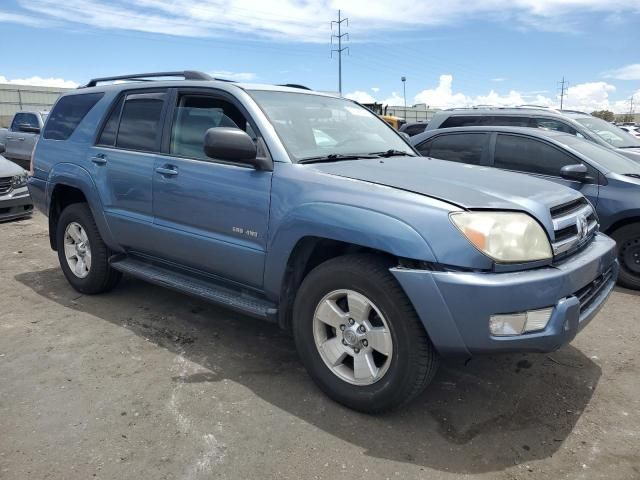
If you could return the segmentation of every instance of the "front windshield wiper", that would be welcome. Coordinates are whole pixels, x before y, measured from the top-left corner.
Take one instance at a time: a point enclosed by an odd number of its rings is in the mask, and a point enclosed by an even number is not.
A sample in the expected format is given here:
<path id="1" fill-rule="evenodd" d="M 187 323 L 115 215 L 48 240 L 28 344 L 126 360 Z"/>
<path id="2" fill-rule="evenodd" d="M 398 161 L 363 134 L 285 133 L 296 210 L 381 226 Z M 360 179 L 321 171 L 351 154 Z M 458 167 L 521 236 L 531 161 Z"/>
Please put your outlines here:
<path id="1" fill-rule="evenodd" d="M 371 153 L 371 155 L 375 155 L 379 157 L 390 158 L 388 157 L 397 156 L 415 156 L 415 155 L 409 152 L 399 150 L 391 149 L 383 152 L 375 152 Z"/>
<path id="2" fill-rule="evenodd" d="M 333 153 L 333 154 L 324 155 L 320 156 L 303 158 L 297 161 L 301 164 L 311 163 L 329 162 L 345 160 L 368 159 L 372 159 L 379 158 L 379 155 L 373 154 L 337 154 Z"/>

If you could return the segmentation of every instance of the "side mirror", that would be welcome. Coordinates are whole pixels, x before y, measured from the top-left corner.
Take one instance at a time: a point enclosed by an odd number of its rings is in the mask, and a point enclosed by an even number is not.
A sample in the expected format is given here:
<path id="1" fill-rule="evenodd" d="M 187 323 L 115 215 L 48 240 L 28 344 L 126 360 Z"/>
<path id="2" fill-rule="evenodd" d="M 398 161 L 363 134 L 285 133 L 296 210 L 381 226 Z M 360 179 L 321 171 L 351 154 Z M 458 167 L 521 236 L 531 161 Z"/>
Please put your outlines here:
<path id="1" fill-rule="evenodd" d="M 34 127 L 30 125 L 26 124 L 20 124 L 19 126 L 18 124 L 18 129 L 20 132 L 31 133 L 40 134 L 40 128 L 38 127 Z"/>
<path id="2" fill-rule="evenodd" d="M 574 165 L 567 165 L 561 168 L 560 175 L 561 173 L 561 177 L 566 179 L 580 182 L 584 182 L 587 176 L 588 171 L 587 167 L 583 164 L 576 164 Z"/>
<path id="3" fill-rule="evenodd" d="M 4 153 L 5 151 L 5 146 L 4 144 L 0 144 L 0 154 Z"/>
<path id="4" fill-rule="evenodd" d="M 410 135 L 405 132 L 399 132 L 399 133 L 407 142 L 411 139 Z"/>
<path id="5" fill-rule="evenodd" d="M 204 152 L 209 158 L 238 163 L 248 164 L 259 170 L 272 170 L 272 163 L 268 158 L 257 158 L 257 146 L 248 134 L 241 129 L 229 127 L 215 127 L 207 130 L 205 134 L 204 145 Z"/>

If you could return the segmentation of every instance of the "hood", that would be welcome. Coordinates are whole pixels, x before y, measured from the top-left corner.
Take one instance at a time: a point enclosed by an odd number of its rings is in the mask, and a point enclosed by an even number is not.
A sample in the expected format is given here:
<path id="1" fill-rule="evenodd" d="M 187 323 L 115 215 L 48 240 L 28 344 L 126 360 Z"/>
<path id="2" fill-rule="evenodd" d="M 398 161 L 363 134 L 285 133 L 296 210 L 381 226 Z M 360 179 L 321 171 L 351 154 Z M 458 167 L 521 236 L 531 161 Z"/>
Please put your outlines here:
<path id="1" fill-rule="evenodd" d="M 569 202 L 581 197 L 580 193 L 562 185 L 523 174 L 507 172 L 492 168 L 465 164 L 422 157 L 406 157 L 379 159 L 368 159 L 318 164 L 313 167 L 324 173 L 388 186 L 439 199 L 466 209 L 499 209 L 528 211 L 539 217 L 542 213 L 540 206 L 544 206 L 546 216 L 550 207 Z"/>
<path id="2" fill-rule="evenodd" d="M 8 160 L 0 154 L 0 177 L 8 177 L 21 174 L 25 171 L 22 168 L 16 164 Z"/>

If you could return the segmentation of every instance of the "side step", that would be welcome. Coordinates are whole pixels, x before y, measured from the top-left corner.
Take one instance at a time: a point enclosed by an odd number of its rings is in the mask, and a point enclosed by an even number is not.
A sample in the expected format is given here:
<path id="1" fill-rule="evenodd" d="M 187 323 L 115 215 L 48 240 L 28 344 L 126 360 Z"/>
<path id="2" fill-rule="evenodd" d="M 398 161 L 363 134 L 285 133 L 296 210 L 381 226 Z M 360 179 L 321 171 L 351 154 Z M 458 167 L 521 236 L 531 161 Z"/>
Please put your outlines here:
<path id="1" fill-rule="evenodd" d="M 235 289 L 211 280 L 187 275 L 155 264 L 145 262 L 129 257 L 112 257 L 111 266 L 115 269 L 147 281 L 154 284 L 170 288 L 229 308 L 255 317 L 273 322 L 277 321 L 277 308 L 274 304 L 246 290 Z"/>

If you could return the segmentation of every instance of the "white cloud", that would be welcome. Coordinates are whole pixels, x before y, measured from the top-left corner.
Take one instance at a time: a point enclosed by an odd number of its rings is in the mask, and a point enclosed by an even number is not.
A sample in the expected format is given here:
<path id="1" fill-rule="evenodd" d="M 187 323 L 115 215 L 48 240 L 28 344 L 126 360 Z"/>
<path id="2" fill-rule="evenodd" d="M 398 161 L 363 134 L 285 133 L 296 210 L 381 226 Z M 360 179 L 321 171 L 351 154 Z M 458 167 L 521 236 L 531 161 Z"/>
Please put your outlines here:
<path id="1" fill-rule="evenodd" d="M 470 18 L 485 18 L 506 23 L 511 26 L 541 29 L 561 29 L 565 26 L 576 27 L 579 17 L 576 13 L 596 12 L 623 16 L 640 11 L 638 0 L 515 0 L 506 4 L 501 0 L 486 0 L 479 2 L 456 0 L 441 2 L 406 0 L 304 0 L 189 0 L 64 0 L 17 0 L 22 10 L 12 14 L 62 22 L 83 24 L 103 29 L 129 30 L 179 36 L 207 37 L 232 34 L 266 38 L 313 42 L 327 42 L 327 21 L 331 20 L 339 7 L 351 21 L 349 32 L 362 38 L 393 30 L 459 23 Z"/>
<path id="2" fill-rule="evenodd" d="M 494 82 L 502 82 L 506 81 L 506 78 L 498 77 L 494 78 L 492 78 L 491 81 Z"/>
<path id="3" fill-rule="evenodd" d="M 210 72 L 208 73 L 215 78 L 219 78 L 239 81 L 242 82 L 247 82 L 255 80 L 257 76 L 256 73 L 250 72 L 242 72 L 220 71 Z"/>
<path id="4" fill-rule="evenodd" d="M 564 108 L 580 110 L 590 112 L 595 110 L 610 109 L 611 107 L 609 99 L 609 94 L 615 92 L 616 87 L 605 82 L 590 82 L 568 87 L 567 96 L 564 104 Z"/>
<path id="5" fill-rule="evenodd" d="M 404 97 L 400 95 L 396 92 L 394 91 L 391 96 L 382 101 L 381 103 L 385 105 L 396 106 L 404 106 Z M 411 103 L 410 101 L 407 103 L 408 107 Z"/>
<path id="6" fill-rule="evenodd" d="M 28 15 L 12 13 L 13 12 L 0 11 L 0 23 L 14 23 L 29 26 L 41 26 L 47 23 L 45 20 Z"/>
<path id="7" fill-rule="evenodd" d="M 34 86 L 40 86 L 62 88 L 76 88 L 80 85 L 74 81 L 51 77 L 47 78 L 43 78 L 38 76 L 34 76 L 22 79 L 8 79 L 4 76 L 0 75 L 0 84 L 10 84 Z"/>
<path id="8" fill-rule="evenodd" d="M 371 87 L 371 90 L 375 93 L 379 92 L 380 88 L 378 87 Z"/>
<path id="9" fill-rule="evenodd" d="M 356 101 L 360 103 L 373 103 L 377 100 L 365 91 L 357 90 L 353 92 L 346 94 L 345 97 Z"/>
<path id="10" fill-rule="evenodd" d="M 436 106 L 442 108 L 456 107 L 465 106 L 471 103 L 471 99 L 462 93 L 453 93 L 453 76 L 448 74 L 440 75 L 438 87 L 431 89 L 426 89 L 418 93 L 415 97 L 415 103 L 423 103 L 429 106 Z"/>
<path id="11" fill-rule="evenodd" d="M 612 78 L 620 80 L 640 80 L 640 63 L 635 64 L 631 64 L 611 71 L 604 75 L 607 78 Z"/>

